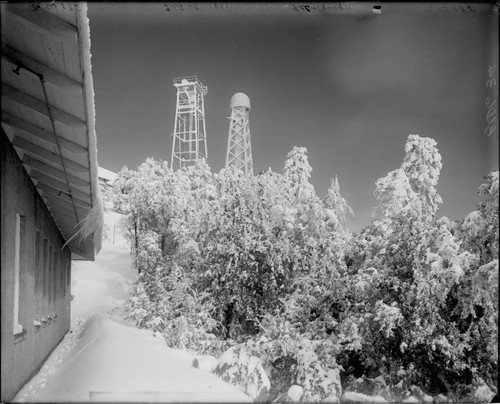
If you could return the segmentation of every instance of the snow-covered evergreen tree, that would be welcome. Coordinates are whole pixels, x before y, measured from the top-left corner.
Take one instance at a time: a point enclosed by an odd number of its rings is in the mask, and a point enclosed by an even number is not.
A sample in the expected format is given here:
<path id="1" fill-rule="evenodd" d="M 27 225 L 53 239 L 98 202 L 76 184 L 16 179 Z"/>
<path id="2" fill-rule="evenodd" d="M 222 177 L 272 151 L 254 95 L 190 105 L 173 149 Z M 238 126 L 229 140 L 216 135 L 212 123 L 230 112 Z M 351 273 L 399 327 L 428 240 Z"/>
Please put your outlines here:
<path id="1" fill-rule="evenodd" d="M 330 187 L 327 191 L 327 194 L 324 200 L 325 212 L 327 219 L 327 224 L 337 231 L 341 231 L 345 229 L 346 225 L 346 220 L 347 214 L 354 216 L 354 213 L 352 209 L 347 203 L 340 193 L 340 185 L 337 176 L 331 181 Z"/>
<path id="2" fill-rule="evenodd" d="M 451 394 L 467 395 L 480 378 L 491 380 L 497 337 L 495 332 L 493 303 L 499 299 L 491 288 L 477 288 L 476 282 L 479 263 L 498 257 L 498 250 L 488 250 L 489 243 L 479 236 L 494 228 L 495 214 L 485 213 L 495 211 L 485 206 L 495 206 L 495 175 L 488 176 L 488 182 L 480 190 L 487 193 L 487 200 L 459 226 L 446 219 L 435 220 L 441 199 L 436 190 L 441 166 L 441 159 L 433 140 L 410 135 L 405 148 L 406 156 L 401 168 L 392 172 L 388 176 L 377 181 L 375 194 L 379 202 L 374 222 L 363 231 L 357 243 L 359 288 L 363 291 L 362 299 L 358 301 L 364 312 L 360 330 L 365 373 L 386 371 L 392 367 L 400 367 L 408 382 L 418 384 L 429 391 Z M 397 321 L 386 323 L 387 306 L 396 315 Z M 396 373 L 391 373 L 391 379 L 397 383 Z M 496 273 L 493 263 L 489 274 Z"/>
<path id="3" fill-rule="evenodd" d="M 314 191 L 312 186 L 309 182 L 312 170 L 308 162 L 307 152 L 307 148 L 303 147 L 294 147 L 288 154 L 284 166 L 283 173 L 285 178 L 289 183 L 293 192 L 294 197 L 299 200 L 311 198 Z"/>
<path id="4" fill-rule="evenodd" d="M 406 154 L 401 169 L 403 169 L 408 178 L 413 190 L 420 196 L 422 203 L 422 212 L 428 220 L 434 219 L 442 200 L 436 189 L 438 184 L 440 173 L 442 167 L 441 156 L 438 151 L 436 141 L 430 138 L 426 138 L 415 135 L 409 135 L 408 139 L 405 145 L 405 150 Z"/>

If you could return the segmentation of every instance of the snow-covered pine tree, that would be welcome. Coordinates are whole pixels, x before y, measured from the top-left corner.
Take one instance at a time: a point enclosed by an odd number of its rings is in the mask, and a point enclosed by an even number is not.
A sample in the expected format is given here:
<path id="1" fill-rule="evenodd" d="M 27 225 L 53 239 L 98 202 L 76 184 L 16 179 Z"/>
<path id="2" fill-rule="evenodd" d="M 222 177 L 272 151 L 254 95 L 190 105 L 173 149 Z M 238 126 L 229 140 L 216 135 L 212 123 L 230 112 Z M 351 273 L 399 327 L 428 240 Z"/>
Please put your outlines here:
<path id="1" fill-rule="evenodd" d="M 419 195 L 422 203 L 422 213 L 427 220 L 432 221 L 435 217 L 443 198 L 437 193 L 437 187 L 442 166 L 441 160 L 441 156 L 438 150 L 436 141 L 430 138 L 422 137 L 414 134 L 410 134 L 405 145 L 405 151 L 406 153 L 403 164 L 401 166 L 409 180 L 413 190 Z"/>
<path id="2" fill-rule="evenodd" d="M 352 268 L 354 285 L 353 296 L 355 309 L 350 312 L 358 327 L 362 347 L 358 355 L 352 355 L 341 361 L 345 366 L 355 368 L 362 362 L 364 374 L 374 376 L 401 365 L 408 366 L 412 361 L 404 349 L 408 332 L 412 327 L 412 315 L 415 309 L 414 304 L 415 263 L 417 248 L 431 228 L 431 224 L 441 200 L 436 190 L 441 164 L 441 159 L 433 140 L 415 135 L 410 135 L 405 146 L 406 157 L 400 168 L 390 172 L 387 176 L 376 181 L 375 194 L 378 204 L 374 211 L 374 219 L 355 241 L 354 260 L 359 267 L 356 274 Z"/>
<path id="3" fill-rule="evenodd" d="M 332 227 L 337 231 L 345 231 L 347 214 L 354 216 L 354 213 L 352 209 L 347 203 L 340 193 L 340 185 L 337 176 L 332 180 L 326 196 L 324 199 L 325 212 L 327 219 L 327 224 Z"/>
<path id="4" fill-rule="evenodd" d="M 301 200 L 310 198 L 314 192 L 314 189 L 309 182 L 311 175 L 312 169 L 308 162 L 307 152 L 307 148 L 303 147 L 297 147 L 295 146 L 288 154 L 284 165 L 283 174 L 286 180 L 288 181 L 293 192 L 293 195 L 296 200 Z"/>

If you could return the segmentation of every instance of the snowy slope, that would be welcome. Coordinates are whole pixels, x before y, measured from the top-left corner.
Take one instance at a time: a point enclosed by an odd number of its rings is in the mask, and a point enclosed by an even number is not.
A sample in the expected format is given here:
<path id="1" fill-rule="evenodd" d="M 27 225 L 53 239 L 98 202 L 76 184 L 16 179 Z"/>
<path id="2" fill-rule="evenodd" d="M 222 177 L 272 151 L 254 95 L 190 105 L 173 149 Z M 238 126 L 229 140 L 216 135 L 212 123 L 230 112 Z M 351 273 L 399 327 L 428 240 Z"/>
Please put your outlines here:
<path id="1" fill-rule="evenodd" d="M 182 401 L 223 402 L 252 402 L 249 397 L 209 372 L 192 367 L 194 353 L 168 348 L 161 336 L 148 330 L 140 330 L 107 313 L 118 314 L 116 308 L 125 302 L 127 295 L 127 283 L 135 279 L 136 273 L 131 267 L 129 249 L 120 226 L 121 215 L 107 211 L 105 217 L 108 228 L 108 237 L 103 243 L 103 247 L 95 262 L 76 262 L 73 270 L 72 292 L 75 296 L 72 305 L 72 323 L 71 330 L 50 356 L 40 371 L 15 397 L 15 402 L 93 402 L 178 402 Z"/>
<path id="2" fill-rule="evenodd" d="M 72 273 L 72 293 L 74 297 L 71 308 L 71 316 L 72 320 L 95 313 L 107 313 L 123 304 L 127 298 L 127 284 L 134 281 L 138 273 L 132 268 L 129 245 L 123 234 L 123 216 L 114 212 L 105 212 L 105 219 L 106 231 L 102 249 L 93 262 L 85 261 L 74 262 Z"/>

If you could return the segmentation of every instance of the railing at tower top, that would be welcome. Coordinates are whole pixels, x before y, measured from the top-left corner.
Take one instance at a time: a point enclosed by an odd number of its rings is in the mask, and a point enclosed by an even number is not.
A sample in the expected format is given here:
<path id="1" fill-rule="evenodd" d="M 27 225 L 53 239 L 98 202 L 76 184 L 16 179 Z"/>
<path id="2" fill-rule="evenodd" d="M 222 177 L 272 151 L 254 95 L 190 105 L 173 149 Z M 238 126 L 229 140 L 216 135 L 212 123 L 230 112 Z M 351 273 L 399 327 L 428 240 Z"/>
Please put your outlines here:
<path id="1" fill-rule="evenodd" d="M 174 78 L 173 80 L 173 84 L 175 87 L 179 87 L 185 85 L 195 85 L 205 96 L 207 93 L 207 86 L 202 85 L 200 81 L 198 80 L 197 76 L 185 76 L 183 77 Z"/>

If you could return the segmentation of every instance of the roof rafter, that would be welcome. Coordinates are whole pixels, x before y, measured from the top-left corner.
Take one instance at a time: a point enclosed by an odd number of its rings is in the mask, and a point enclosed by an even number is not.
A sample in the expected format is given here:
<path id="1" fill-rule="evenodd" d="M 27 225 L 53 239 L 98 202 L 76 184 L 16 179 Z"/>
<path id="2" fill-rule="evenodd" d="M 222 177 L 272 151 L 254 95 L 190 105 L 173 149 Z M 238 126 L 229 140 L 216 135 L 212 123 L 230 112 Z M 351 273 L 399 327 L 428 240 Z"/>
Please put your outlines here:
<path id="1" fill-rule="evenodd" d="M 45 173 L 64 181 L 65 179 L 64 173 L 62 169 L 51 166 L 31 156 L 25 155 L 23 158 L 23 163 L 37 170 Z M 74 186 L 80 187 L 84 187 L 90 189 L 90 184 L 89 182 L 78 177 L 72 175 L 68 173 L 68 178 Z"/>
<path id="2" fill-rule="evenodd" d="M 2 122 L 42 139 L 52 144 L 57 146 L 55 138 L 56 135 L 51 131 L 42 128 L 17 116 L 6 111 L 2 110 L 1 122 Z M 76 154 L 84 154 L 88 151 L 86 148 L 76 143 L 66 139 L 64 137 L 58 136 L 59 144 L 65 149 Z"/>
<path id="3" fill-rule="evenodd" d="M 52 195 L 60 200 L 71 204 L 72 198 L 63 190 L 57 189 L 49 185 L 44 183 L 38 178 L 37 188 L 43 191 L 45 196 Z M 90 209 L 92 205 L 90 202 L 78 198 L 73 195 L 74 202 L 77 208 L 84 209 Z"/>
<path id="4" fill-rule="evenodd" d="M 70 229 L 71 235 L 78 231 L 76 219 L 75 215 L 70 212 L 71 211 L 65 209 L 58 206 L 57 209 L 51 209 L 50 212 L 56 221 L 56 223 L 65 225 L 66 227 Z"/>
<path id="5" fill-rule="evenodd" d="M 53 205 L 58 209 L 51 209 L 51 213 L 59 224 L 63 224 L 68 225 L 69 229 L 68 229 L 71 235 L 78 231 L 78 224 L 76 221 L 77 219 L 74 213 L 73 208 L 68 208 L 57 205 Z"/>
<path id="6" fill-rule="evenodd" d="M 44 196 L 47 200 L 50 205 L 51 209 L 51 213 L 55 214 L 58 212 L 64 213 L 68 219 L 71 219 L 71 224 L 72 222 L 74 227 L 76 224 L 77 218 L 75 214 L 74 209 L 71 203 L 58 199 L 57 200 L 55 196 L 44 193 Z M 79 214 L 84 214 L 84 210 L 83 212 L 80 208 L 78 211 Z"/>
<path id="7" fill-rule="evenodd" d="M 2 83 L 2 95 L 7 97 L 18 103 L 23 105 L 37 112 L 49 117 L 49 112 L 45 101 L 40 100 L 37 98 L 27 94 L 7 84 Z M 55 120 L 64 124 L 69 127 L 81 127 L 85 126 L 85 121 L 75 116 L 61 110 L 51 105 L 49 105 Z"/>
<path id="8" fill-rule="evenodd" d="M 32 168 L 31 174 L 32 178 L 36 179 L 40 183 L 50 186 L 62 192 L 66 193 L 68 192 L 66 183 L 62 180 L 56 179 L 36 169 Z M 79 190 L 75 189 L 71 186 L 71 191 L 72 195 L 84 201 L 90 200 L 90 194 L 88 194 Z"/>
<path id="9" fill-rule="evenodd" d="M 32 143 L 18 136 L 15 136 L 12 142 L 14 146 L 18 147 L 22 149 L 27 153 L 34 154 L 45 159 L 50 161 L 60 166 L 60 159 L 59 155 L 46 149 Z M 67 168 L 75 172 L 87 172 L 88 168 L 84 166 L 73 161 L 63 157 Z"/>
<path id="10" fill-rule="evenodd" d="M 2 58 L 16 66 L 20 64 L 24 65 L 29 68 L 42 74 L 45 80 L 67 92 L 83 92 L 83 84 L 79 81 L 71 78 L 65 74 L 58 71 L 28 56 L 8 45 L 2 45 Z"/>

